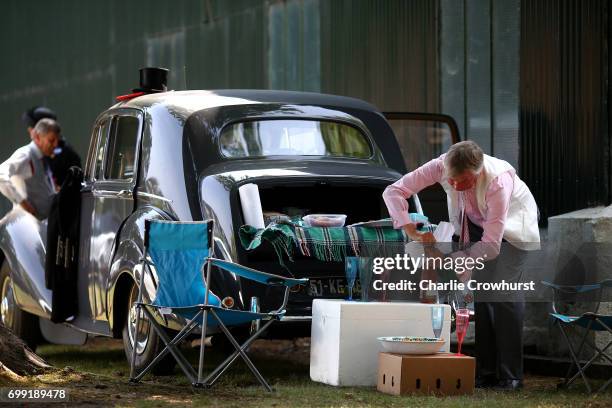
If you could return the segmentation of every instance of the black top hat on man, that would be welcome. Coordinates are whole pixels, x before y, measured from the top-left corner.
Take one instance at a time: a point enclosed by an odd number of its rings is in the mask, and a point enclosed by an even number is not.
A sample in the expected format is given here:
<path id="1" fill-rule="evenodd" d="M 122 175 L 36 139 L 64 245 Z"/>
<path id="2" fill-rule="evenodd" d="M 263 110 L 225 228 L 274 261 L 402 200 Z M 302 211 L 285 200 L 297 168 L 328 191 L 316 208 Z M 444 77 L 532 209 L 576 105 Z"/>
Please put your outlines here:
<path id="1" fill-rule="evenodd" d="M 46 107 L 42 106 L 35 106 L 25 111 L 22 115 L 22 119 L 24 123 L 27 127 L 34 127 L 40 119 L 47 118 L 57 120 L 57 116 L 54 111 Z"/>

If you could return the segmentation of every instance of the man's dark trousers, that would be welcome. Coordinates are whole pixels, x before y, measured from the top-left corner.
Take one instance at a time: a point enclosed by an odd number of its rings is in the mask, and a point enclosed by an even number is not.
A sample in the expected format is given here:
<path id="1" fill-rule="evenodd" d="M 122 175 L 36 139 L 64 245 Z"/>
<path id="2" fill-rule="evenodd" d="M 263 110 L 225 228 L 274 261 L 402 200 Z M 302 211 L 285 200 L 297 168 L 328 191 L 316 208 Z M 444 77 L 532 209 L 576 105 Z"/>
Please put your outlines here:
<path id="1" fill-rule="evenodd" d="M 524 298 L 520 292 L 489 292 L 475 292 L 475 347 L 477 363 L 477 377 L 502 380 L 523 380 L 523 327 L 525 307 Z M 501 245 L 500 255 L 496 259 L 486 262 L 484 269 L 473 274 L 473 279 L 479 282 L 499 282 L 503 279 L 507 282 L 521 282 L 522 268 L 525 252 L 504 241 Z M 473 243 L 481 240 L 483 233 L 482 229 L 469 221 L 470 241 Z"/>

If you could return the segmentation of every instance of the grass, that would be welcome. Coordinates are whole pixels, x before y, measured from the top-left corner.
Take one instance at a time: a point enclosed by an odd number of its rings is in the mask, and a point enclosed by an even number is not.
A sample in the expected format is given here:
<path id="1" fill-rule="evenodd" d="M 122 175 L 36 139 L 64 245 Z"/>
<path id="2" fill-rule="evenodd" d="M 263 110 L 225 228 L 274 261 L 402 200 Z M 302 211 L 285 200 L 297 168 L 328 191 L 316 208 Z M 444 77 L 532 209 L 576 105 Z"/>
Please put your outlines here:
<path id="1" fill-rule="evenodd" d="M 309 375 L 307 343 L 295 346 L 292 342 L 259 342 L 254 345 L 252 354 L 255 363 L 274 388 L 275 393 L 266 393 L 259 385 L 246 367 L 241 363 L 232 368 L 213 389 L 194 391 L 178 370 L 173 376 L 159 377 L 147 376 L 142 384 L 128 385 L 129 369 L 120 342 L 112 340 L 97 340 L 90 344 L 82 347 L 46 345 L 38 348 L 38 353 L 61 370 L 31 378 L 26 385 L 32 387 L 61 387 L 69 389 L 71 402 L 80 406 L 124 406 L 135 407 L 198 406 L 249 407 L 400 407 L 412 406 L 421 407 L 482 407 L 501 406 L 505 408 L 518 407 L 612 407 L 612 390 L 596 395 L 588 395 L 580 384 L 559 392 L 556 387 L 559 378 L 530 376 L 526 378 L 524 391 L 516 393 L 505 393 L 486 390 L 476 390 L 472 396 L 448 397 L 398 397 L 379 393 L 374 388 L 332 387 L 310 381 Z M 213 369 L 213 363 L 220 361 L 221 355 L 210 353 L 207 369 Z M 190 358 L 195 359 L 197 351 L 189 350 Z"/>

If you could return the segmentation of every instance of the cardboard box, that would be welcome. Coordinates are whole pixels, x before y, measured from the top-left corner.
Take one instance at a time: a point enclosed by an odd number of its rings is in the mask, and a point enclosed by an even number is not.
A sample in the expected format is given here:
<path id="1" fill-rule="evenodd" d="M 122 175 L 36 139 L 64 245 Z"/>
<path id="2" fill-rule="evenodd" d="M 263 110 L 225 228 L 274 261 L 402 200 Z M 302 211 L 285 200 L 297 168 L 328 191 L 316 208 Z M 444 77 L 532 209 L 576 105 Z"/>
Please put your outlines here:
<path id="1" fill-rule="evenodd" d="M 378 366 L 378 355 L 382 348 L 377 336 L 432 336 L 431 313 L 431 304 L 393 302 L 394 303 L 364 302 L 319 299 L 315 299 L 313 303 L 310 360 L 310 377 L 314 381 L 336 386 L 375 386 L 377 382 Z M 441 351 L 449 351 L 450 343 L 450 306 L 444 305 L 444 321 L 441 337 L 447 340 Z"/>
<path id="2" fill-rule="evenodd" d="M 430 395 L 453 395 L 472 394 L 474 389 L 475 375 L 475 359 L 468 356 L 458 356 L 448 353 L 442 353 L 431 355 L 405 355 L 386 353 L 379 353 L 379 368 L 377 389 L 382 392 L 395 395 L 415 394 Z"/>

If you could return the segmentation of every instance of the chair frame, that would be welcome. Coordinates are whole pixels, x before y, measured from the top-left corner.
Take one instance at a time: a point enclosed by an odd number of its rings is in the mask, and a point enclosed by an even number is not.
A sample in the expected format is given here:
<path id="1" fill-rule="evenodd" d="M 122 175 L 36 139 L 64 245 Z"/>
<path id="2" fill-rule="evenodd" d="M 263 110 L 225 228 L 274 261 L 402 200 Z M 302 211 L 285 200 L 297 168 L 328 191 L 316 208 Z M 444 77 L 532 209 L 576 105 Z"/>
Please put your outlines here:
<path id="1" fill-rule="evenodd" d="M 148 259 L 149 229 L 149 221 L 145 220 L 145 238 L 144 253 L 140 261 L 142 268 L 139 283 L 138 299 L 135 305 L 136 309 L 136 321 L 134 338 L 136 342 L 142 311 L 147 318 L 153 328 L 165 345 L 164 349 L 137 375 L 135 365 L 137 349 L 135 344 L 132 351 L 130 370 L 130 382 L 137 383 L 164 357 L 169 353 L 173 356 L 184 373 L 190 381 L 193 387 L 200 388 L 211 388 L 240 356 L 247 366 L 260 383 L 267 391 L 271 392 L 272 388 L 252 362 L 246 353 L 250 345 L 275 321 L 281 320 L 288 302 L 290 287 L 284 283 L 287 278 L 259 271 L 240 265 L 212 257 L 214 244 L 212 220 L 204 221 L 208 223 L 209 251 L 209 256 L 205 258 L 201 268 L 201 276 L 205 285 L 205 296 L 203 304 L 192 306 L 198 306 L 199 310 L 171 340 L 164 328 L 159 324 L 150 308 L 157 309 L 159 314 L 163 314 L 164 307 L 143 302 L 143 292 L 145 275 L 147 270 L 152 279 L 154 275 L 150 268 L 155 264 Z M 230 263 L 250 272 L 266 276 L 268 286 L 284 286 L 285 290 L 282 305 L 277 309 L 266 314 L 261 320 L 267 321 L 257 329 L 253 331 L 250 337 L 240 345 L 216 311 L 222 308 L 209 304 L 210 285 L 212 281 L 211 266 L 213 261 L 220 261 Z M 221 330 L 236 350 L 222 362 L 222 363 L 204 378 L 203 368 L 204 364 L 205 348 L 209 313 L 214 317 Z M 181 353 L 177 346 L 200 325 L 202 326 L 200 337 L 201 344 L 197 372 Z M 306 283 L 309 279 L 298 279 Z M 180 309 L 180 307 L 172 307 L 171 309 Z"/>
<path id="2" fill-rule="evenodd" d="M 612 286 L 612 280 L 606 280 L 596 284 L 579 286 L 567 285 L 558 285 L 543 281 L 541 283 L 553 289 L 552 310 L 551 317 L 555 318 L 555 323 L 559 328 L 570 352 L 571 361 L 565 376 L 563 383 L 559 384 L 559 388 L 568 388 L 580 375 L 589 393 L 592 393 L 592 388 L 585 374 L 586 370 L 596 361 L 600 358 L 604 358 L 612 364 L 612 357 L 606 354 L 606 350 L 612 345 L 612 339 L 602 348 L 598 347 L 595 343 L 589 340 L 588 336 L 594 324 L 598 324 L 612 335 L 612 328 L 602 320 L 603 315 L 597 313 L 601 304 L 602 298 L 602 289 L 607 286 Z M 594 312 L 586 312 L 576 318 L 588 318 L 589 320 L 587 327 L 581 326 L 583 331 L 577 351 L 573 346 L 568 333 L 572 327 L 577 325 L 576 320 L 568 322 L 564 322 L 553 315 L 565 315 L 557 311 L 556 306 L 555 293 L 560 292 L 571 294 L 599 290 L 599 296 L 596 301 L 596 306 Z M 579 357 L 586 345 L 596 352 L 588 361 L 581 363 Z M 601 392 L 607 388 L 612 382 L 612 376 L 596 391 Z M 573 367 L 576 367 L 576 372 L 570 377 Z"/>

